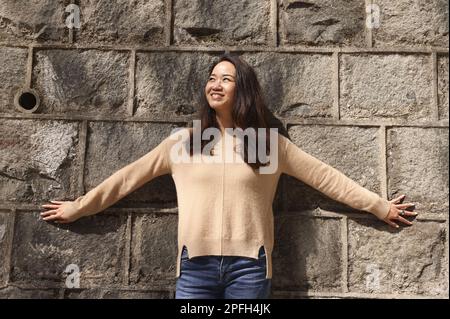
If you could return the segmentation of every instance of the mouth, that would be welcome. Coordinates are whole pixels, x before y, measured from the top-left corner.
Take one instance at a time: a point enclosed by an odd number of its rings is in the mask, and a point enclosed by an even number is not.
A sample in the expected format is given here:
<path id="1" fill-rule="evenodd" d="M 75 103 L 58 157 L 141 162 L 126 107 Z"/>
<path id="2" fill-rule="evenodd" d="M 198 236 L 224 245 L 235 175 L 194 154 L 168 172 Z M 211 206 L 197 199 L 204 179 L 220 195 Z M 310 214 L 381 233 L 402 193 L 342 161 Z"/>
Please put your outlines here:
<path id="1" fill-rule="evenodd" d="M 210 94 L 213 99 L 219 99 L 223 97 L 223 95 L 218 93 L 213 93 L 211 94 Z"/>

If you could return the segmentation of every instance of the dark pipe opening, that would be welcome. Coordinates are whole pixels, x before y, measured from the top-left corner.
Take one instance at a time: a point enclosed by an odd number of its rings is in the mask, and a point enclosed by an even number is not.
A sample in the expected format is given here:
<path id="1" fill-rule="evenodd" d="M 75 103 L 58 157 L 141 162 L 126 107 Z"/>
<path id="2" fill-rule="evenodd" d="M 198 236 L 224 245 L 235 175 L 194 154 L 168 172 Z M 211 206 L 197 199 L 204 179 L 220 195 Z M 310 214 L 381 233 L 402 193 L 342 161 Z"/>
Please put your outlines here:
<path id="1" fill-rule="evenodd" d="M 21 94 L 19 98 L 19 105 L 25 109 L 27 110 L 31 110 L 32 109 L 36 106 L 36 102 L 37 102 L 36 98 L 33 93 L 27 92 L 25 92 Z"/>
<path id="2" fill-rule="evenodd" d="M 27 113 L 31 113 L 35 112 L 38 108 L 40 103 L 40 100 L 38 94 L 33 89 L 29 88 L 23 88 L 17 92 L 15 98 L 14 103 L 17 109 L 23 112 Z"/>

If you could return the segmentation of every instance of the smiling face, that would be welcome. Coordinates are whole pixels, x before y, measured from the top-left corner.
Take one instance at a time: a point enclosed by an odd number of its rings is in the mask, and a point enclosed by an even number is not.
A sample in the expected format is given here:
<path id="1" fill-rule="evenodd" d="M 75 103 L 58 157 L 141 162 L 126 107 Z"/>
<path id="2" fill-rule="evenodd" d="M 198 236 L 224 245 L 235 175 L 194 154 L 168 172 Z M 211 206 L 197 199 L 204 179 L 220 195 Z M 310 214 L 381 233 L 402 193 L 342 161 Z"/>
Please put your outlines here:
<path id="1" fill-rule="evenodd" d="M 236 70 L 233 64 L 227 61 L 222 61 L 216 65 L 212 71 L 205 88 L 206 97 L 209 104 L 216 112 L 220 113 L 227 112 L 231 113 L 235 98 L 236 81 Z"/>

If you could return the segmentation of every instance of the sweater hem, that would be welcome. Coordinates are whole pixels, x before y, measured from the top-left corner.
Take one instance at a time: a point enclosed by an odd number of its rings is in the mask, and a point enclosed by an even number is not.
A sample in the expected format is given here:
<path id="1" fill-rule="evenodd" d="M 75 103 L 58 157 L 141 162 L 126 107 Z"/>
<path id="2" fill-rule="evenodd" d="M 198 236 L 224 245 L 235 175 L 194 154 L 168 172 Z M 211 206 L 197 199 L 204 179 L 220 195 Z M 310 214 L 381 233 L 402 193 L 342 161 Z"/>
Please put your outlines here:
<path id="1" fill-rule="evenodd" d="M 185 240 L 178 243 L 177 265 L 176 270 L 176 278 L 180 277 L 181 273 L 181 256 L 183 248 L 185 245 L 188 251 L 188 259 L 201 256 L 227 256 L 246 257 L 256 259 L 258 259 L 259 250 L 263 245 L 266 256 L 266 279 L 272 279 L 272 257 L 273 243 L 268 240 L 264 241 L 258 240 L 244 240 L 222 239 L 202 239 L 200 243 L 193 241 Z"/>

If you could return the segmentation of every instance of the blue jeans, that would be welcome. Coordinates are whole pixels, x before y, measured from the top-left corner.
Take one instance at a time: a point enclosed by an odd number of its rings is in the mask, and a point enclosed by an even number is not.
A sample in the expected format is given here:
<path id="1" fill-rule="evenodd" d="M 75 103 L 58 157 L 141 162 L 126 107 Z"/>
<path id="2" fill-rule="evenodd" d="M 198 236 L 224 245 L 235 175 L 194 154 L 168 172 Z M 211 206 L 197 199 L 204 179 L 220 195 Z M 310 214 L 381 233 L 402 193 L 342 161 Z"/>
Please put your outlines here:
<path id="1" fill-rule="evenodd" d="M 187 248 L 183 246 L 181 258 L 181 263 L 180 276 L 177 278 L 175 299 L 269 299 L 271 288 L 271 279 L 266 279 L 266 257 L 263 245 L 259 250 L 258 259 L 246 257 L 226 256 L 200 256 L 189 259 Z"/>

